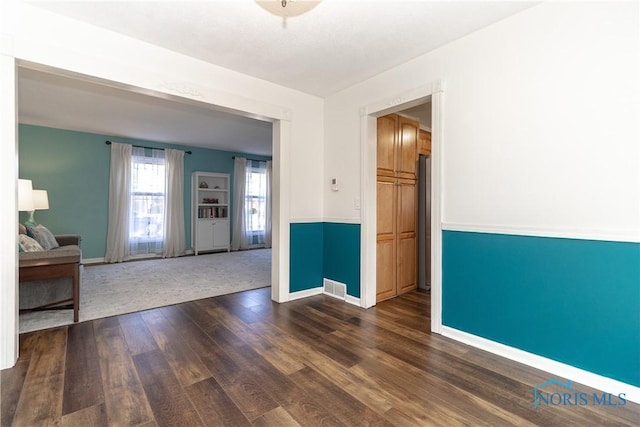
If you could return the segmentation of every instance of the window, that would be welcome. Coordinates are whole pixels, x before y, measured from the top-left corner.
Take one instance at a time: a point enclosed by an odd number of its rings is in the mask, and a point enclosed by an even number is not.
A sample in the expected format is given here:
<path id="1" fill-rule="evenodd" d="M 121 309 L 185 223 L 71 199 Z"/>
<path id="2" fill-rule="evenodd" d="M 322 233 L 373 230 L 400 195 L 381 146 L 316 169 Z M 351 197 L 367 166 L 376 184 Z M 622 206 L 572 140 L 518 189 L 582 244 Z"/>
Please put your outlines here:
<path id="1" fill-rule="evenodd" d="M 245 204 L 244 206 L 246 214 L 246 231 L 249 236 L 249 245 L 260 245 L 265 243 L 264 241 L 266 225 L 266 217 L 267 209 L 266 205 L 267 189 L 267 183 L 266 162 L 248 161 L 247 164 L 246 181 Z"/>
<path id="2" fill-rule="evenodd" d="M 144 149 L 134 147 L 132 158 L 132 174 L 131 178 L 129 235 L 130 251 L 131 255 L 137 255 L 161 252 L 164 239 L 164 226 L 166 186 L 164 151 L 160 150 L 149 150 L 152 156 L 148 156 Z"/>

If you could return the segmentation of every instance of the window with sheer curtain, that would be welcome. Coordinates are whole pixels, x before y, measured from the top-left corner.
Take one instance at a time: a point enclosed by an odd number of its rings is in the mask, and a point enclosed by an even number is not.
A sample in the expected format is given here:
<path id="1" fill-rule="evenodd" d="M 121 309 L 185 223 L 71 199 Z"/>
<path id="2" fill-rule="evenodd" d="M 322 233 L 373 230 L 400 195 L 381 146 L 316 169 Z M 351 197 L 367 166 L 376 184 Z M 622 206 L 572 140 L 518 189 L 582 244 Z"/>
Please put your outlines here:
<path id="1" fill-rule="evenodd" d="M 105 263 L 121 262 L 136 257 L 161 255 L 166 258 L 180 256 L 185 253 L 184 192 L 184 151 L 171 149 L 159 150 L 111 142 L 111 159 L 109 181 L 109 204 L 107 238 L 105 256 Z"/>
<path id="2" fill-rule="evenodd" d="M 134 147 L 132 153 L 132 165 L 130 201 L 129 236 L 130 255 L 137 255 L 161 253 L 163 249 L 164 235 L 166 188 L 166 172 L 164 150 L 151 150 L 148 156 L 144 148 Z"/>
<path id="3" fill-rule="evenodd" d="M 233 236 L 231 243 L 231 250 L 237 250 L 260 247 L 271 248 L 271 161 L 254 161 L 236 156 L 234 164 L 234 191 Z"/>
<path id="4" fill-rule="evenodd" d="M 266 201 L 267 203 L 267 175 L 266 162 L 248 161 L 246 175 L 245 208 L 246 216 L 246 231 L 248 235 L 249 246 L 265 245 L 265 234 L 267 214 Z"/>

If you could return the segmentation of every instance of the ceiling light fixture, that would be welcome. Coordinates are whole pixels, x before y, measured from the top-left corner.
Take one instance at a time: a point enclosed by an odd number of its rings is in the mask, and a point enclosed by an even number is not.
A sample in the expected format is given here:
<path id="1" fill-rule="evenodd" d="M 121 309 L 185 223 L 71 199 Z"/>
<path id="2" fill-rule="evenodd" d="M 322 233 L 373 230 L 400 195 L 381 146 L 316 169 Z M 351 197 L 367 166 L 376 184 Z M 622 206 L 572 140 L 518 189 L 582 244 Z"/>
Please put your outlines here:
<path id="1" fill-rule="evenodd" d="M 319 4 L 320 0 L 256 0 L 257 4 L 270 13 L 283 18 L 283 28 L 286 28 L 286 19 L 292 17 L 298 16 L 308 12 Z"/>

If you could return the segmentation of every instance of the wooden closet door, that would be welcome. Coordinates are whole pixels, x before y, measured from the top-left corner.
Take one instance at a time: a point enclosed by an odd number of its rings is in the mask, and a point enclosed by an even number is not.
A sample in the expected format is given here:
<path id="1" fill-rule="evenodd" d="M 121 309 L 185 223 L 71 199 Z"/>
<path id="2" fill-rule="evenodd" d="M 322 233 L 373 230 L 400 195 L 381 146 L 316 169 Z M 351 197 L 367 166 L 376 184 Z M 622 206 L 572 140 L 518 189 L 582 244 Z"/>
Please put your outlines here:
<path id="1" fill-rule="evenodd" d="M 377 118 L 377 175 L 382 176 L 394 176 L 396 165 L 397 123 L 398 115 L 388 115 Z"/>
<path id="2" fill-rule="evenodd" d="M 396 167 L 396 177 L 401 178 L 416 179 L 418 151 L 419 122 L 399 115 L 398 120 L 398 133 Z"/>
<path id="3" fill-rule="evenodd" d="M 377 250 L 376 254 L 377 258 L 377 286 L 376 301 L 378 302 L 392 297 L 397 295 L 396 246 L 397 241 L 396 236 L 397 218 L 395 202 L 397 197 L 396 184 L 396 179 L 389 177 L 378 177 L 377 182 Z"/>
<path id="4" fill-rule="evenodd" d="M 398 179 L 397 194 L 397 286 L 397 293 L 400 294 L 413 290 L 417 288 L 417 191 L 416 180 Z"/>

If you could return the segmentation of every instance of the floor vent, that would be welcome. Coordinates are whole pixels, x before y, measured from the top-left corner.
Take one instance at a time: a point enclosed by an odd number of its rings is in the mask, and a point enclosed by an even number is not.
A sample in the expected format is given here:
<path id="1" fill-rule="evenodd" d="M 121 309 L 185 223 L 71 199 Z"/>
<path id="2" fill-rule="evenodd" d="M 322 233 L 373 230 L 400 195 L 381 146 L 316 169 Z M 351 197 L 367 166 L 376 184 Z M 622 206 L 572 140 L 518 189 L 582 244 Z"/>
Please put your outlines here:
<path id="1" fill-rule="evenodd" d="M 323 281 L 323 293 L 334 297 L 342 300 L 346 300 L 346 284 L 328 279 L 324 278 Z"/>

